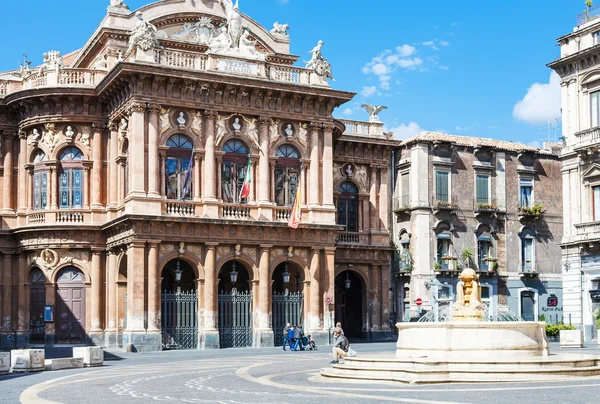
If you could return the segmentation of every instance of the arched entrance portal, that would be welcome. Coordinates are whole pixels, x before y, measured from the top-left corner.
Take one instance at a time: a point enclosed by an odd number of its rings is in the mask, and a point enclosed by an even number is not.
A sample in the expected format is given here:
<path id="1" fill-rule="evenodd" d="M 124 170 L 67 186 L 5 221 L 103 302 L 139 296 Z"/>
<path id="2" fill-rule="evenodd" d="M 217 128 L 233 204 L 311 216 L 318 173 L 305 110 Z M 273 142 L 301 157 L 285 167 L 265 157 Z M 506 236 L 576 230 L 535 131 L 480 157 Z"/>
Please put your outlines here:
<path id="1" fill-rule="evenodd" d="M 362 279 L 358 274 L 352 271 L 344 271 L 337 276 L 335 280 L 335 303 L 336 301 L 335 312 L 336 322 L 341 322 L 345 335 L 349 337 L 362 338 L 363 322 L 364 292 L 366 288 Z"/>
<path id="2" fill-rule="evenodd" d="M 31 272 L 30 285 L 30 326 L 29 341 L 33 344 L 41 344 L 45 343 L 45 332 L 44 309 L 46 300 L 45 277 L 42 271 L 38 268 L 34 268 Z"/>
<path id="3" fill-rule="evenodd" d="M 252 346 L 252 294 L 250 288 L 250 278 L 249 273 L 245 266 L 239 261 L 229 261 L 223 265 L 219 273 L 219 281 L 218 286 L 219 292 L 218 299 L 219 305 L 218 310 L 220 347 L 223 348 Z"/>
<path id="4" fill-rule="evenodd" d="M 186 261 L 179 259 L 173 259 L 166 264 L 162 271 L 161 296 L 161 321 L 162 343 L 164 349 L 194 349 L 198 347 L 198 296 L 196 290 L 195 274 L 192 268 Z"/>
<path id="5" fill-rule="evenodd" d="M 78 269 L 74 267 L 66 267 L 58 275 L 56 294 L 56 302 L 57 306 L 56 313 L 56 342 L 59 344 L 85 344 L 86 340 L 85 329 L 85 315 L 86 311 L 85 298 L 85 285 L 83 273 Z"/>
<path id="6" fill-rule="evenodd" d="M 273 272 L 272 279 L 272 323 L 274 335 L 274 342 L 275 346 L 281 346 L 283 342 L 283 331 L 287 322 L 294 326 L 300 325 L 304 326 L 304 275 L 301 267 L 294 263 L 290 262 L 285 262 L 278 265 Z"/>

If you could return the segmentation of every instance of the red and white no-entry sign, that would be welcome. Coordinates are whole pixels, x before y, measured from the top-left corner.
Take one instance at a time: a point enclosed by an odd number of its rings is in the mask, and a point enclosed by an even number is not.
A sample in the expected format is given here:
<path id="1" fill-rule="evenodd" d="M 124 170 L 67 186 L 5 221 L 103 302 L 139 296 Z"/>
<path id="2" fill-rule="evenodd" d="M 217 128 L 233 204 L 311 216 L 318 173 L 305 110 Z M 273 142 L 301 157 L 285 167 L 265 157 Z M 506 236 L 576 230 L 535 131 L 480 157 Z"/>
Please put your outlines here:
<path id="1" fill-rule="evenodd" d="M 421 306 L 423 302 L 421 298 L 417 298 L 415 302 L 417 306 Z"/>

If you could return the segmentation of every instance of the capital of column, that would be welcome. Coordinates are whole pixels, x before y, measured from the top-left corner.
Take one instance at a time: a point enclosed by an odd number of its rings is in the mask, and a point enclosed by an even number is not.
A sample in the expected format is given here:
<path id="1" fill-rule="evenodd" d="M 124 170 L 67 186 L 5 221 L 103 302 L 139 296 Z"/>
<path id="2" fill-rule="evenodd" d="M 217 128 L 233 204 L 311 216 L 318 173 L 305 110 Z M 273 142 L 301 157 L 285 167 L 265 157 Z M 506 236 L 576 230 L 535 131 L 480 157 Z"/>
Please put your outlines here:
<path id="1" fill-rule="evenodd" d="M 321 127 L 321 123 L 315 122 L 310 122 L 308 125 L 309 130 L 314 131 L 316 131 L 320 129 Z"/>
<path id="2" fill-rule="evenodd" d="M 102 124 L 95 122 L 93 123 L 92 124 L 92 131 L 95 133 L 99 133 L 103 132 L 106 127 L 107 126 Z"/>
<path id="3" fill-rule="evenodd" d="M 270 117 L 264 116 L 260 116 L 258 120 L 259 125 L 269 125 L 272 123 L 272 119 Z"/>
<path id="4" fill-rule="evenodd" d="M 323 247 L 324 250 L 327 255 L 334 255 L 337 248 L 335 247 Z"/>
<path id="5" fill-rule="evenodd" d="M 107 126 L 110 131 L 117 131 L 118 127 L 117 123 L 113 120 L 110 120 Z"/>
<path id="6" fill-rule="evenodd" d="M 129 106 L 128 110 L 128 114 L 137 113 L 143 113 L 146 111 L 146 107 L 144 104 L 138 103 L 133 103 Z"/>
<path id="7" fill-rule="evenodd" d="M 216 119 L 218 115 L 218 114 L 216 111 L 212 110 L 206 110 L 205 109 L 204 114 L 207 119 Z"/>
<path id="8" fill-rule="evenodd" d="M 159 114 L 162 108 L 161 105 L 157 104 L 150 104 L 147 109 L 150 113 Z"/>
<path id="9" fill-rule="evenodd" d="M 18 132 L 18 136 L 20 140 L 26 140 L 27 136 L 27 133 L 25 131 L 21 130 Z"/>
<path id="10" fill-rule="evenodd" d="M 334 124 L 326 123 L 324 125 L 323 123 L 323 128 L 326 133 L 331 134 L 335 128 Z"/>
<path id="11" fill-rule="evenodd" d="M 216 248 L 219 244 L 218 242 L 205 242 L 205 245 L 208 250 L 215 250 Z"/>

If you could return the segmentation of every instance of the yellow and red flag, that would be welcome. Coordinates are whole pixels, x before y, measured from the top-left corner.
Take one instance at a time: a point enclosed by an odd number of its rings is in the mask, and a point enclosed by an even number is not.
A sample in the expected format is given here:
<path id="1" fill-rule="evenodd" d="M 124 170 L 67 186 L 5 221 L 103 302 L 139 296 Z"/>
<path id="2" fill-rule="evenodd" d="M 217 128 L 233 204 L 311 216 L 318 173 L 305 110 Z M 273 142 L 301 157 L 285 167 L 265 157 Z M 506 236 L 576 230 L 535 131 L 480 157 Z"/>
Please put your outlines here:
<path id="1" fill-rule="evenodd" d="M 294 203 L 290 218 L 288 222 L 288 226 L 292 228 L 297 229 L 301 221 L 302 216 L 301 209 L 301 186 L 298 186 Z"/>

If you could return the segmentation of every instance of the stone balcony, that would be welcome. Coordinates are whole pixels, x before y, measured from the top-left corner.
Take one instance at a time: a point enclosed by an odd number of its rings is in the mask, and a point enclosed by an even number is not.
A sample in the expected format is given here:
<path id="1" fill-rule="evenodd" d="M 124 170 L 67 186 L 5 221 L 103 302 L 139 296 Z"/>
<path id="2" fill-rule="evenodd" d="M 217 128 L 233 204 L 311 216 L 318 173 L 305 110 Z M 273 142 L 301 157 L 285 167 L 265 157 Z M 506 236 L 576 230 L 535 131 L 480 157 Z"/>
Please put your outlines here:
<path id="1" fill-rule="evenodd" d="M 600 240 L 600 221 L 596 221 L 594 222 L 582 223 L 574 225 L 576 229 L 576 237 L 575 237 L 577 241 Z"/>
<path id="2" fill-rule="evenodd" d="M 68 87 L 93 88 L 106 76 L 107 72 L 105 71 L 89 69 L 76 69 L 64 68 L 66 69 L 36 71 L 22 79 L 16 78 L 10 80 L 4 79 L 0 79 L 0 98 L 19 91 L 51 87 Z"/>
<path id="3" fill-rule="evenodd" d="M 162 202 L 162 215 L 180 217 L 203 217 L 203 209 L 204 203 L 195 201 L 166 200 Z M 240 204 L 218 203 L 218 218 L 222 219 L 243 220 L 258 220 L 259 214 L 259 207 L 253 203 L 249 204 Z M 273 222 L 287 223 L 291 216 L 292 207 L 273 206 Z"/>
<path id="4" fill-rule="evenodd" d="M 345 135 L 366 137 L 387 139 L 391 139 L 393 135 L 390 133 L 384 133 L 384 126 L 382 122 L 366 122 L 362 121 L 348 120 L 340 119 L 340 121 L 347 127 L 343 134 Z"/>
<path id="5" fill-rule="evenodd" d="M 338 244 L 355 245 L 366 245 L 370 244 L 369 237 L 368 235 L 360 232 L 341 232 L 336 235 L 336 241 Z"/>
<path id="6" fill-rule="evenodd" d="M 40 211 L 36 211 L 28 213 L 26 222 L 28 226 L 45 225 L 80 225 L 93 224 L 92 212 L 88 210 L 44 210 Z"/>
<path id="7" fill-rule="evenodd" d="M 592 147 L 596 147 L 600 146 L 600 127 L 596 127 L 588 129 L 575 133 L 575 141 L 570 145 L 574 151 L 583 150 Z"/>

